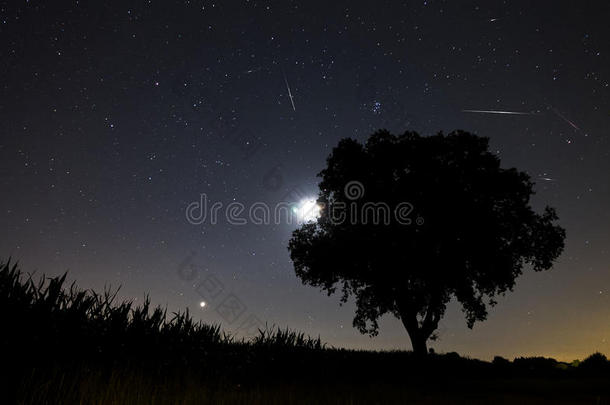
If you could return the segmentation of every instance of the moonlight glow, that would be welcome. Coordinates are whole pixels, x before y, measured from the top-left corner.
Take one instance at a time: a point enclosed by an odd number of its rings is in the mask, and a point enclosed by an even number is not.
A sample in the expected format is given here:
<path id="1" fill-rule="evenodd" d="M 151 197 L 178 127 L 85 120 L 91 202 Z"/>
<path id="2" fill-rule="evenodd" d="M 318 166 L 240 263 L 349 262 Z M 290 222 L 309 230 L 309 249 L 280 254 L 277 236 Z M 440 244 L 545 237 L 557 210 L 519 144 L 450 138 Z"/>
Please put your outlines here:
<path id="1" fill-rule="evenodd" d="M 306 222 L 315 221 L 320 216 L 320 212 L 321 208 L 314 198 L 301 200 L 293 209 L 294 213 L 296 214 L 297 218 L 300 222 Z"/>

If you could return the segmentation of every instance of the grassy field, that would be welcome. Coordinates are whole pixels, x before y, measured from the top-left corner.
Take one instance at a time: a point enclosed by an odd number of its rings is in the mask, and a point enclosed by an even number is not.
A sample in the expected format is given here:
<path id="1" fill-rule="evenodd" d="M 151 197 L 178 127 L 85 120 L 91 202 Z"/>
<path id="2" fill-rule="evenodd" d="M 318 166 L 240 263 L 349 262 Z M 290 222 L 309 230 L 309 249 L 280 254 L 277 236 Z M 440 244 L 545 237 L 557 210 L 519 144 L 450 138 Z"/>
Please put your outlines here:
<path id="1" fill-rule="evenodd" d="M 238 403 L 251 404 L 370 404 L 386 404 L 390 403 L 417 404 L 443 403 L 454 404 L 596 404 L 608 403 L 608 393 L 604 394 L 603 381 L 591 382 L 564 380 L 519 379 L 490 381 L 460 381 L 460 385 L 428 384 L 419 386 L 381 383 L 377 382 L 353 385 L 346 383 L 335 384 L 323 383 L 313 385 L 300 383 L 280 384 L 267 383 L 263 385 L 241 387 L 239 384 L 210 387 L 197 379 L 153 378 L 144 377 L 140 372 L 114 372 L 108 375 L 98 372 L 67 374 L 58 371 L 51 379 L 45 376 L 31 380 L 26 389 L 20 392 L 17 404 L 57 404 L 61 403 L 90 404 L 230 404 Z"/>
<path id="2" fill-rule="evenodd" d="M 500 358 L 488 362 L 461 357 L 455 353 L 431 355 L 420 359 L 407 351 L 387 352 L 358 351 L 326 347 L 320 340 L 288 329 L 267 329 L 247 342 L 224 334 L 219 327 L 193 321 L 188 313 L 168 314 L 160 308 L 152 308 L 147 301 L 138 307 L 129 302 L 115 302 L 114 293 L 79 290 L 75 285 L 65 286 L 65 277 L 34 279 L 27 277 L 14 265 L 5 263 L 0 266 L 0 314 L 3 324 L 0 340 L 2 347 L 2 403 L 31 404 L 300 404 L 420 403 L 477 404 L 493 403 L 498 404 L 610 404 L 610 364 L 603 355 L 595 354 L 582 361 L 569 364 L 545 358 L 521 358 L 510 361 Z"/>

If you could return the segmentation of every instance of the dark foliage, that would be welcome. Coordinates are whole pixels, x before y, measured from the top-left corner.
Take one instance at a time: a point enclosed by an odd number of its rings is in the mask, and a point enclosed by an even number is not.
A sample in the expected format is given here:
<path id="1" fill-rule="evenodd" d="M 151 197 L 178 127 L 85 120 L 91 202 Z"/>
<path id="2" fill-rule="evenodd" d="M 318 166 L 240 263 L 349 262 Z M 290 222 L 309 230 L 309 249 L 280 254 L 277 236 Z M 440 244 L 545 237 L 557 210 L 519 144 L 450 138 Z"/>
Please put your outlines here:
<path id="1" fill-rule="evenodd" d="M 555 224 L 558 215 L 548 206 L 542 214 L 535 213 L 529 203 L 534 186 L 527 174 L 514 169 L 501 169 L 499 158 L 488 151 L 488 139 L 460 131 L 427 137 L 411 132 L 398 136 L 379 130 L 364 144 L 352 139 L 343 139 L 334 149 L 321 173 L 319 203 L 322 207 L 320 218 L 315 222 L 306 223 L 294 232 L 288 246 L 297 276 L 305 283 L 333 293 L 338 289 L 342 292 L 341 302 L 346 302 L 351 295 L 355 298 L 357 309 L 353 323 L 362 333 L 377 334 L 379 318 L 387 312 L 401 319 L 411 339 L 415 353 L 426 354 L 426 340 L 432 338 L 450 300 L 455 297 L 461 304 L 469 327 L 487 317 L 488 307 L 495 304 L 494 297 L 513 289 L 516 279 L 528 264 L 536 271 L 549 269 L 564 247 L 565 231 Z M 363 195 L 356 199 L 345 188 L 354 182 L 362 187 Z M 379 211 L 376 217 L 371 216 L 374 205 L 381 203 L 390 208 L 388 216 Z M 412 207 L 410 218 L 403 217 Z M 339 214 L 346 211 L 347 220 Z"/>
<path id="2" fill-rule="evenodd" d="M 569 388 L 578 393 L 584 389 L 606 395 L 599 385 L 579 382 L 580 376 L 610 377 L 608 363 L 603 355 L 595 354 L 582 362 L 582 367 L 562 366 L 554 360 L 540 358 L 496 361 L 492 363 L 464 358 L 455 353 L 421 358 L 410 352 L 374 352 L 327 348 L 319 338 L 312 338 L 288 329 L 268 328 L 249 341 L 239 340 L 221 332 L 220 327 L 194 322 L 188 313 L 168 315 L 161 308 L 151 308 L 148 300 L 139 306 L 126 302 L 115 302 L 115 294 L 80 290 L 75 285 L 65 286 L 65 277 L 42 278 L 37 282 L 21 273 L 17 266 L 4 263 L 0 265 L 0 312 L 4 325 L 0 338 L 3 403 L 144 403 L 143 395 L 155 403 L 183 403 L 249 402 L 269 403 L 265 398 L 281 403 L 295 396 L 310 395 L 303 403 L 318 402 L 321 391 L 336 404 L 339 391 L 351 396 L 350 403 L 361 403 L 387 397 L 388 401 L 403 402 L 406 394 L 399 390 L 410 389 L 409 398 L 418 392 L 457 392 L 464 395 L 470 392 L 473 383 L 480 392 L 498 392 L 497 381 L 508 379 L 510 389 L 520 389 L 523 378 L 545 379 L 558 377 L 574 379 L 575 388 Z M 368 397 L 372 385 L 389 389 L 388 393 Z"/>
<path id="3" fill-rule="evenodd" d="M 610 371 L 610 363 L 606 357 L 606 356 L 598 352 L 591 355 L 582 361 L 579 366 L 581 369 L 594 374 L 606 373 Z"/>

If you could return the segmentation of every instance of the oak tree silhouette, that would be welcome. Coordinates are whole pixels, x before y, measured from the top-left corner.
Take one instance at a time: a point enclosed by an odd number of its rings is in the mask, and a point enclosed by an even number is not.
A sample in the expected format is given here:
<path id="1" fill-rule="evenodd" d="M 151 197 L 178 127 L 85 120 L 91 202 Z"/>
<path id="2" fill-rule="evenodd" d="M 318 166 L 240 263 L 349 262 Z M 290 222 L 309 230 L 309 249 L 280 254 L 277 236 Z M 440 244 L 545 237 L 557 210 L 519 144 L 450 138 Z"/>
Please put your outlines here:
<path id="1" fill-rule="evenodd" d="M 288 247 L 296 274 L 302 282 L 325 290 L 329 295 L 340 289 L 343 304 L 353 295 L 357 307 L 353 324 L 360 332 L 375 336 L 378 332 L 378 319 L 388 312 L 402 321 L 412 342 L 413 351 L 418 354 L 427 354 L 427 342 L 434 334 L 450 300 L 454 297 L 461 304 L 468 326 L 485 319 L 495 297 L 513 289 L 516 279 L 528 265 L 536 271 L 549 269 L 563 250 L 566 231 L 554 223 L 558 219 L 554 209 L 547 207 L 538 215 L 529 204 L 534 185 L 527 174 L 513 168 L 501 169 L 499 158 L 488 151 L 488 139 L 462 131 L 423 137 L 412 131 L 396 137 L 383 129 L 373 134 L 365 144 L 347 138 L 340 141 L 327 160 L 327 167 L 317 175 L 322 178 L 318 200 L 321 210 L 317 220 L 305 223 L 294 231 Z"/>

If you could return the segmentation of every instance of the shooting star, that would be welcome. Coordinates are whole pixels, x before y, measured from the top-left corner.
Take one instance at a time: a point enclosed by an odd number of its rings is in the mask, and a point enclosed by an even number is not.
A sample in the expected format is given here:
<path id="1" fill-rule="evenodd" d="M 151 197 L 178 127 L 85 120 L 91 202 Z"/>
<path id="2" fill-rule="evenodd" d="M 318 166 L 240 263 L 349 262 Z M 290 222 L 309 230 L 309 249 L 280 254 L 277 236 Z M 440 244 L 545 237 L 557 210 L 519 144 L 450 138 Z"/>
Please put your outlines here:
<path id="1" fill-rule="evenodd" d="M 297 112 L 296 111 L 296 110 L 292 94 L 291 95 L 291 90 L 288 83 L 285 73 L 284 74 L 284 80 L 287 88 L 288 94 L 289 97 L 292 105 L 293 111 Z"/>
<path id="2" fill-rule="evenodd" d="M 499 18 L 491 18 L 490 17 L 489 22 L 494 22 L 499 20 Z"/>
<path id="3" fill-rule="evenodd" d="M 256 67 L 258 68 L 250 69 L 244 72 L 244 74 L 249 74 L 257 72 L 261 70 L 263 68 L 261 67 Z"/>
<path id="4" fill-rule="evenodd" d="M 499 110 L 462 110 L 462 112 L 471 113 L 492 114 L 496 114 L 515 115 L 533 115 L 536 113 L 528 112 L 507 111 Z"/>
<path id="5" fill-rule="evenodd" d="M 543 173 L 539 175 L 536 177 L 540 180 L 545 181 L 549 182 L 548 181 L 552 182 L 556 181 L 556 179 L 551 177 L 546 173 Z"/>
<path id="6" fill-rule="evenodd" d="M 581 131 L 581 129 L 570 120 L 561 114 L 556 108 L 552 108 L 553 112 L 560 118 L 567 123 L 576 130 Z"/>

